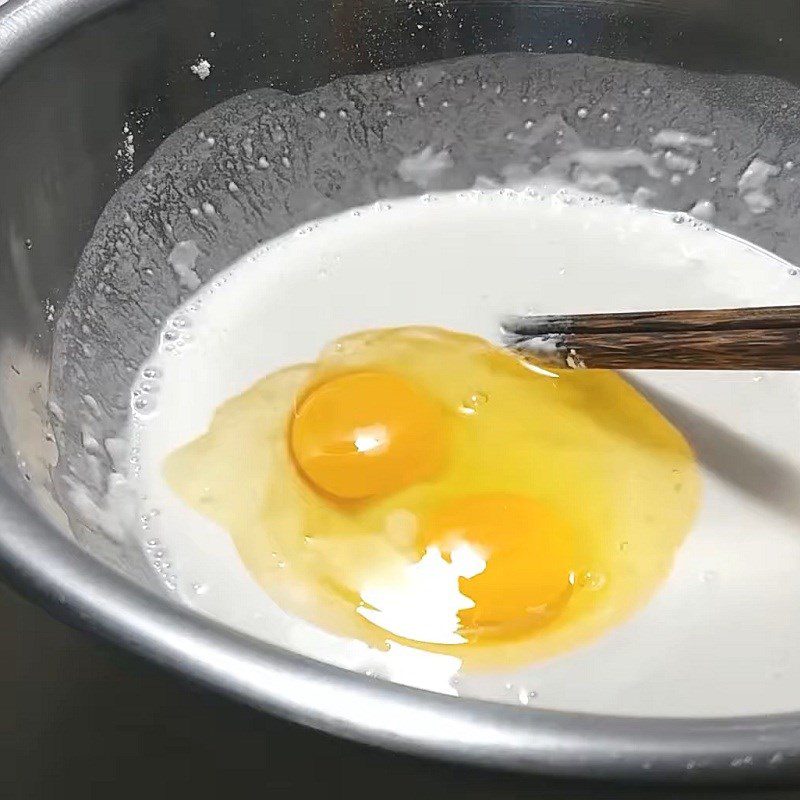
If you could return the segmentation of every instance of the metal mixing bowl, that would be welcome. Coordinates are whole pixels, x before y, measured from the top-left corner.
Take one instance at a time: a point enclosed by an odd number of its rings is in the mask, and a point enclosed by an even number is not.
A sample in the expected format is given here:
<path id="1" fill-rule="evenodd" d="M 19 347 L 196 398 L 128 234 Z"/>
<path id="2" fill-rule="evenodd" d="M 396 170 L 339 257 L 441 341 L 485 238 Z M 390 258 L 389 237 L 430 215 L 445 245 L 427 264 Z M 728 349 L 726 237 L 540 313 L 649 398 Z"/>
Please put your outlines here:
<path id="1" fill-rule="evenodd" d="M 629 719 L 543 711 L 440 696 L 353 674 L 269 646 L 180 607 L 138 579 L 136 569 L 121 556 L 112 568 L 72 538 L 50 493 L 42 448 L 53 444 L 44 436 L 52 331 L 80 255 L 106 202 L 127 176 L 117 157 L 121 126 L 131 108 L 148 109 L 138 131 L 134 166 L 139 167 L 166 135 L 214 104 L 253 87 L 270 86 L 295 94 L 341 76 L 471 54 L 521 50 L 588 53 L 630 60 L 674 64 L 697 70 L 770 74 L 800 82 L 800 29 L 794 0 L 755 3 L 720 0 L 588 0 L 569 2 L 522 0 L 409 0 L 286 0 L 279 2 L 227 0 L 0 0 L 0 558 L 7 578 L 64 619 L 109 638 L 204 685 L 271 712 L 337 734 L 386 747 L 480 764 L 566 775 L 639 779 L 742 780 L 792 776 L 800 765 L 800 714 L 719 720 Z M 186 80 L 186 67 L 204 53 L 213 53 L 214 81 Z"/>

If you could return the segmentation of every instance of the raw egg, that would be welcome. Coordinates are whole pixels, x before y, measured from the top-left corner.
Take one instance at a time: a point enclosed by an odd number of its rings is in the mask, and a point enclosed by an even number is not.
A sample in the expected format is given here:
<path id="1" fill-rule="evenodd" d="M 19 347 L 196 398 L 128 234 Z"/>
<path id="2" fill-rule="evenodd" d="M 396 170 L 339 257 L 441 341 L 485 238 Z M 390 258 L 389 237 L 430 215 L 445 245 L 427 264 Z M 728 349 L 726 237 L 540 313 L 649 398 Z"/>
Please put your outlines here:
<path id="1" fill-rule="evenodd" d="M 167 482 L 184 501 L 228 530 L 253 578 L 282 606 L 330 631 L 383 647 L 392 642 L 457 654 L 474 665 L 495 659 L 535 660 L 577 647 L 626 619 L 645 603 L 666 575 L 698 507 L 699 480 L 691 449 L 681 434 L 619 375 L 603 371 L 562 371 L 526 362 L 480 338 L 435 328 L 409 327 L 358 332 L 327 346 L 316 363 L 300 365 L 269 375 L 218 409 L 206 434 L 170 455 L 164 465 Z"/>
<path id="2" fill-rule="evenodd" d="M 312 389 L 300 402 L 292 418 L 290 450 L 299 469 L 317 490 L 342 500 L 384 496 L 434 475 L 442 464 L 444 432 L 443 407 L 435 400 L 395 373 L 355 372 L 330 379 Z"/>

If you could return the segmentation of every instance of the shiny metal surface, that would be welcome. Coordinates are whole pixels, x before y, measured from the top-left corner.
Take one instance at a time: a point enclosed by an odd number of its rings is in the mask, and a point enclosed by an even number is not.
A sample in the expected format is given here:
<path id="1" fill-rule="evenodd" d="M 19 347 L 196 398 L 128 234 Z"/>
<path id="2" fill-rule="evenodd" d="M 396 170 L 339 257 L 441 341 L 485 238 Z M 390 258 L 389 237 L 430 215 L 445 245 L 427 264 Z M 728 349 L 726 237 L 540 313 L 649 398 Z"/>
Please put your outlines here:
<path id="1" fill-rule="evenodd" d="M 796 791 L 785 787 L 727 787 L 722 795 L 705 787 L 648 786 L 561 779 L 470 768 L 461 763 L 435 762 L 368 747 L 289 723 L 191 685 L 138 658 L 64 626 L 0 585 L 0 621 L 5 646 L 15 657 L 0 661 L 0 680 L 6 732 L 0 760 L 0 789 L 7 800 L 60 797 L 67 800 L 106 795 L 110 786 L 124 786 L 128 795 L 148 797 L 157 785 L 159 796 L 217 797 L 346 797 L 391 800 L 454 798 L 461 800 L 517 800 L 527 797 L 550 800 L 676 800 L 708 800 L 709 796 L 729 800 L 796 800 Z"/>
<path id="2" fill-rule="evenodd" d="M 575 776 L 705 781 L 787 777 L 800 775 L 800 715 L 716 721 L 613 718 L 539 711 L 450 698 L 391 685 L 294 656 L 203 619 L 102 564 L 57 530 L 58 514 L 37 485 L 35 446 L 29 441 L 30 407 L 46 392 L 52 320 L 69 285 L 75 264 L 105 203 L 123 179 L 114 158 L 122 124 L 131 108 L 148 109 L 137 140 L 136 167 L 145 161 L 163 137 L 201 111 L 248 88 L 266 85 L 296 93 L 345 74 L 476 53 L 524 49 L 583 52 L 719 71 L 752 71 L 800 79 L 800 34 L 794 2 L 775 2 L 766 8 L 745 2 L 468 2 L 400 4 L 376 0 L 348 3 L 313 0 L 279 3 L 172 0 L 10 0 L 0 7 L 0 380 L 3 429 L 0 433 L 0 561 L 7 577 L 65 619 L 110 638 L 198 682 L 261 708 L 333 733 L 395 749 L 487 765 Z M 201 82 L 178 79 L 199 54 L 213 55 L 215 81 Z"/>

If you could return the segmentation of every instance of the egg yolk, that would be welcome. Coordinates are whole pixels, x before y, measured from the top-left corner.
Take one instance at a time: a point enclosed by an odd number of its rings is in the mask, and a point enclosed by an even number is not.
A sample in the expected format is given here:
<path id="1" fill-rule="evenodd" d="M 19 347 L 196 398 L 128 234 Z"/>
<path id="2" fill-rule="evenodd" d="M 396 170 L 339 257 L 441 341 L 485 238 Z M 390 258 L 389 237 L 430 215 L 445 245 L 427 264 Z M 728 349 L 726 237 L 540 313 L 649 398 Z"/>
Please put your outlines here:
<path id="1" fill-rule="evenodd" d="M 422 527 L 420 544 L 424 547 L 437 545 L 446 558 L 465 545 L 479 558 L 477 574 L 459 579 L 460 592 L 475 605 L 458 613 L 464 634 L 500 635 L 513 634 L 545 623 L 558 613 L 569 598 L 573 580 L 574 538 L 569 526 L 538 502 L 527 496 L 507 493 L 488 493 L 462 497 L 448 502 L 433 513 Z"/>
<path id="2" fill-rule="evenodd" d="M 355 500 L 386 495 L 434 475 L 442 465 L 444 452 L 443 412 L 439 403 L 409 382 L 394 374 L 377 372 L 358 372 L 335 377 L 315 387 L 301 400 L 292 417 L 290 427 L 290 449 L 295 462 L 303 475 L 315 488 L 338 499 Z"/>

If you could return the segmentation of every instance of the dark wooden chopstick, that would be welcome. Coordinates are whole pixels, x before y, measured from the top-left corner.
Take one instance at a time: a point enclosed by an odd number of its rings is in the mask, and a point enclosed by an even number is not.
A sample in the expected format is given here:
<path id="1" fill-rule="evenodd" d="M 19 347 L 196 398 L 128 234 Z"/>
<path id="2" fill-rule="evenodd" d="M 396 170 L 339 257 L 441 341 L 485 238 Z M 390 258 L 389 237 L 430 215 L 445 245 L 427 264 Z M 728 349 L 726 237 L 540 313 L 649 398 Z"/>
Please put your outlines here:
<path id="1" fill-rule="evenodd" d="M 504 329 L 517 335 L 536 336 L 552 333 L 651 332 L 659 331 L 767 329 L 778 328 L 800 328 L 800 306 L 776 306 L 772 307 L 738 308 L 731 309 L 625 312 L 621 313 L 510 317 L 503 324 Z"/>
<path id="2" fill-rule="evenodd" d="M 628 312 L 619 314 L 587 314 L 568 316 L 531 316 L 510 318 L 503 323 L 507 345 L 525 355 L 537 355 L 544 360 L 573 367 L 623 369 L 800 370 L 800 306 L 776 307 L 708 310 Z"/>

